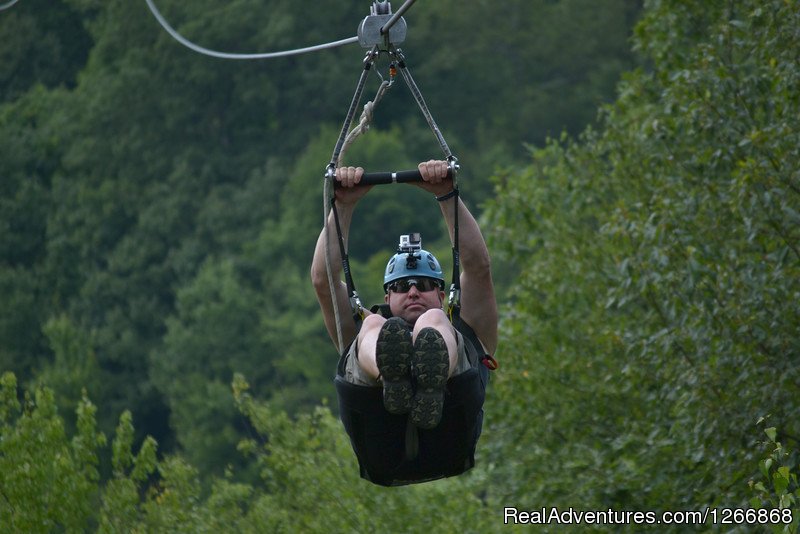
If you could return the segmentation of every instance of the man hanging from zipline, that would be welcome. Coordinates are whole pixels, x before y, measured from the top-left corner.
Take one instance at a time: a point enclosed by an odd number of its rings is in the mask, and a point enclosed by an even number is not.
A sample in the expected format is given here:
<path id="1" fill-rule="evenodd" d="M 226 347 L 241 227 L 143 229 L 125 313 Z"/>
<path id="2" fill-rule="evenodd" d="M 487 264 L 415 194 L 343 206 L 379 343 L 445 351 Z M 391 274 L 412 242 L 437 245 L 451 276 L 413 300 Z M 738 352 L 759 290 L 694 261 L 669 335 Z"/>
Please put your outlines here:
<path id="1" fill-rule="evenodd" d="M 415 184 L 436 196 L 462 269 L 454 285 L 459 288 L 460 305 L 447 313 L 442 269 L 436 257 L 421 248 L 419 234 L 401 236 L 400 246 L 387 265 L 384 277 L 385 305 L 362 311 L 363 322 L 347 314 L 338 315 L 337 309 L 348 309 L 352 303 L 346 283 L 341 281 L 343 265 L 341 251 L 327 243 L 347 242 L 355 206 L 372 187 L 359 185 L 364 174 L 362 168 L 342 167 L 336 169 L 335 205 L 339 208 L 335 226 L 332 213 L 317 242 L 310 273 L 327 329 L 335 345 L 340 340 L 344 348 L 339 363 L 336 382 L 342 420 L 351 439 L 364 478 L 381 485 L 400 485 L 460 474 L 474 465 L 474 451 L 481 431 L 485 390 L 498 340 L 497 326 L 498 318 L 487 247 L 476 220 L 459 198 L 445 161 L 428 161 L 418 166 L 422 181 Z M 334 283 L 329 282 L 328 267 Z"/>
<path id="2" fill-rule="evenodd" d="M 368 51 L 362 63 L 363 69 L 325 175 L 326 214 L 324 228 L 316 245 L 311 274 L 328 333 L 341 353 L 336 379 L 341 419 L 349 435 L 364 478 L 381 485 L 407 484 L 460 474 L 474 466 L 474 452 L 482 428 L 484 399 L 489 369 L 496 369 L 497 313 L 487 248 L 475 219 L 460 200 L 456 179 L 457 163 L 408 69 L 404 54 L 396 45 L 405 40 L 407 27 L 402 16 L 416 0 L 406 0 L 395 14 L 389 1 L 374 1 L 369 15 L 360 22 L 357 37 L 304 48 L 259 54 L 233 54 L 211 50 L 190 42 L 169 25 L 150 0 L 146 3 L 161 26 L 177 41 L 198 53 L 224 59 L 265 59 L 303 54 L 356 42 Z M 453 277 L 446 312 L 443 274 L 438 260 L 422 248 L 419 234 L 403 235 L 397 252 L 389 261 L 384 277 L 385 303 L 371 313 L 363 309 L 353 283 L 345 247 L 355 206 L 371 187 L 357 187 L 365 176 L 362 169 L 340 165 L 348 145 L 367 130 L 375 106 L 390 87 L 398 70 L 443 150 L 446 161 L 421 162 L 417 171 L 375 174 L 369 184 L 419 181 L 418 186 L 435 195 L 449 228 L 453 249 Z M 358 126 L 349 131 L 368 76 L 380 56 L 390 59 L 389 80 L 383 80 L 373 101 L 367 103 Z M 343 318 L 339 312 L 349 307 L 354 314 Z M 330 185 L 338 185 L 335 194 L 328 194 Z M 338 240 L 338 250 L 329 244 Z"/>

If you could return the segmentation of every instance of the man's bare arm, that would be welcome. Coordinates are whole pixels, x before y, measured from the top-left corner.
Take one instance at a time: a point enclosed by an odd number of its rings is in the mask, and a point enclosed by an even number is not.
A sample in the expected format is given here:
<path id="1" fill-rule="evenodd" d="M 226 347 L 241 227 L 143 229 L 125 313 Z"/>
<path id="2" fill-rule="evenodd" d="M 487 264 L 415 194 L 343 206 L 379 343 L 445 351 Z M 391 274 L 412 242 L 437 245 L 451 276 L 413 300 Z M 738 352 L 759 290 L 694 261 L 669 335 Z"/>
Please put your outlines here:
<path id="1" fill-rule="evenodd" d="M 491 272 L 491 264 L 487 246 L 476 220 L 460 198 L 458 202 L 459 246 L 459 254 L 462 271 L 460 276 L 461 292 L 461 316 L 473 329 L 490 354 L 494 354 L 497 348 L 498 336 L 497 330 L 498 314 Z M 430 161 L 418 165 L 424 181 L 420 186 L 437 196 L 447 195 L 453 188 L 452 180 L 446 178 L 448 163 L 444 161 Z M 451 242 L 454 242 L 454 210 L 457 208 L 453 199 L 447 199 L 439 203 L 445 221 L 449 229 Z"/>
<path id="2" fill-rule="evenodd" d="M 330 212 L 327 227 L 328 231 L 326 236 L 325 228 L 321 231 L 316 244 L 311 269 L 311 279 L 323 316 L 325 326 L 334 345 L 338 345 L 338 336 L 334 309 L 334 297 L 338 306 L 344 347 L 337 347 L 340 352 L 356 337 L 356 326 L 353 320 L 346 284 L 342 280 L 342 259 L 333 214 Z M 362 168 L 344 167 L 337 169 L 337 180 L 343 186 L 336 189 L 336 203 L 342 235 L 346 248 L 354 210 L 358 200 L 366 194 L 371 187 L 355 187 L 360 181 L 363 172 Z M 326 238 L 328 242 L 327 248 L 330 253 L 330 265 L 335 295 L 332 299 L 326 264 Z"/>

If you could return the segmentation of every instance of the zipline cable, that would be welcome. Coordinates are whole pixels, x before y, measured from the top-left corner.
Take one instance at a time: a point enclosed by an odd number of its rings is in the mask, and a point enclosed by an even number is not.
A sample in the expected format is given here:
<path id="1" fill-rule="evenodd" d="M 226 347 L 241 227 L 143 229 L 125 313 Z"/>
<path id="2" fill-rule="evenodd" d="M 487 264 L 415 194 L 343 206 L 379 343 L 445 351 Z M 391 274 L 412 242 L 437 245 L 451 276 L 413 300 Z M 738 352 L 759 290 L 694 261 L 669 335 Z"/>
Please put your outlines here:
<path id="1" fill-rule="evenodd" d="M 380 33 L 383 35 L 387 34 L 391 28 L 414 3 L 417 0 L 406 0 L 404 4 L 394 14 L 380 29 Z"/>
<path id="2" fill-rule="evenodd" d="M 156 19 L 169 35 L 181 44 L 190 49 L 201 54 L 222 59 L 248 60 L 253 59 L 269 59 L 296 55 L 334 48 L 358 42 L 358 36 L 313 46 L 276 52 L 244 54 L 219 52 L 198 45 L 181 36 L 166 20 L 158 10 L 152 0 L 146 0 L 147 5 Z M 17 1 L 13 0 L 12 4 Z"/>
<path id="3" fill-rule="evenodd" d="M 11 7 L 19 1 L 20 0 L 12 0 L 2 5 L 0 5 L 0 11 L 7 9 Z"/>

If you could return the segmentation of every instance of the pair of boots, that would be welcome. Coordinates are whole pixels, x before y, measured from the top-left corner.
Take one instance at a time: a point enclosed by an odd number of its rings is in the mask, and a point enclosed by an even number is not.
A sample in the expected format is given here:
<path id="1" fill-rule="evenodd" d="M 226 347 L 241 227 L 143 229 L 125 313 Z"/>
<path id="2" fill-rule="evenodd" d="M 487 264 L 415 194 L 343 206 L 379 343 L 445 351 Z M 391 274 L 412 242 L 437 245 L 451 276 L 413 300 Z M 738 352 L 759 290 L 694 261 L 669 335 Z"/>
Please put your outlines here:
<path id="1" fill-rule="evenodd" d="M 394 414 L 408 413 L 412 423 L 418 428 L 429 429 L 436 427 L 441 420 L 444 401 L 444 393 L 449 371 L 449 358 L 446 344 L 440 333 L 434 328 L 423 328 L 412 345 L 412 335 L 405 321 L 396 317 L 387 320 L 379 333 L 376 350 L 376 361 L 383 383 L 383 399 L 386 410 Z"/>

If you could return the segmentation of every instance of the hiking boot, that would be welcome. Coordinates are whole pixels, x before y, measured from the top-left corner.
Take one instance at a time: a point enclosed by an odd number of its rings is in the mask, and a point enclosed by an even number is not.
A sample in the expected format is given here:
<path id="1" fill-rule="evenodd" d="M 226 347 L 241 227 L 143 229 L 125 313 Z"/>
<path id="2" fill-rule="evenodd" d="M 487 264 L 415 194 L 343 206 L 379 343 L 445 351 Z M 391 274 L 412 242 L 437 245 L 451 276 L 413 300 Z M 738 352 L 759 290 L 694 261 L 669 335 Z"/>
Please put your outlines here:
<path id="1" fill-rule="evenodd" d="M 394 414 L 405 414 L 410 410 L 413 393 L 411 381 L 411 366 L 413 349 L 411 334 L 404 319 L 393 317 L 386 321 L 379 332 L 376 349 L 376 361 L 383 383 L 383 397 L 384 405 L 387 411 Z"/>
<path id="2" fill-rule="evenodd" d="M 411 420 L 414 425 L 423 429 L 431 429 L 438 425 L 442 416 L 445 386 L 448 378 L 449 370 L 449 358 L 446 344 L 440 333 L 435 328 L 423 328 L 417 336 L 414 346 L 414 361 L 412 369 L 412 374 L 416 382 L 416 391 L 411 404 Z"/>

